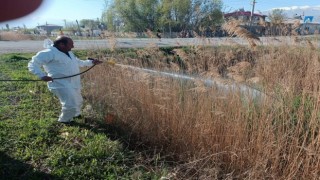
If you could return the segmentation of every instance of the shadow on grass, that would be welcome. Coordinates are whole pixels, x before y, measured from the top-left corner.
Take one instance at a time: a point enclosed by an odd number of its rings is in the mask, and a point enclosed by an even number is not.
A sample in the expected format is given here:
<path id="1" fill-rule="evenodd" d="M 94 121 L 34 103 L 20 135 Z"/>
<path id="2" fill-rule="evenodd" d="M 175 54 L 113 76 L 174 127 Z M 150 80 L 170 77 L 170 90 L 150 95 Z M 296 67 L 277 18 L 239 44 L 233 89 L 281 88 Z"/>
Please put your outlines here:
<path id="1" fill-rule="evenodd" d="M 31 179 L 35 180 L 39 179 L 43 180 L 60 179 L 58 178 L 44 172 L 36 171 L 35 171 L 33 167 L 30 165 L 18 160 L 16 160 L 12 158 L 6 154 L 4 152 L 0 151 L 0 179 Z"/>
<path id="2" fill-rule="evenodd" d="M 147 156 L 151 157 L 158 154 L 156 153 L 163 153 L 163 147 L 158 144 L 157 145 L 142 140 L 143 138 L 139 136 L 123 125 L 119 124 L 109 124 L 103 121 L 102 121 L 95 119 L 87 119 L 87 117 L 85 122 L 75 122 L 70 126 L 75 126 L 80 128 L 89 130 L 97 134 L 102 133 L 106 135 L 110 140 L 114 141 L 118 141 L 122 144 L 125 149 L 141 152 Z M 166 156 L 166 160 L 171 161 L 172 161 L 176 158 L 174 154 L 169 154 L 164 155 Z M 157 151 L 154 150 L 157 149 Z"/>
<path id="3" fill-rule="evenodd" d="M 101 133 L 107 135 L 107 137 L 111 140 L 117 140 L 128 145 L 129 141 L 128 143 L 127 140 L 130 139 L 128 132 L 126 131 L 122 128 L 117 126 L 111 125 L 109 125 L 101 121 L 93 119 L 89 119 L 89 121 L 86 117 L 86 122 L 75 122 L 70 125 L 72 126 L 76 126 L 80 128 L 89 130 L 97 134 Z"/>

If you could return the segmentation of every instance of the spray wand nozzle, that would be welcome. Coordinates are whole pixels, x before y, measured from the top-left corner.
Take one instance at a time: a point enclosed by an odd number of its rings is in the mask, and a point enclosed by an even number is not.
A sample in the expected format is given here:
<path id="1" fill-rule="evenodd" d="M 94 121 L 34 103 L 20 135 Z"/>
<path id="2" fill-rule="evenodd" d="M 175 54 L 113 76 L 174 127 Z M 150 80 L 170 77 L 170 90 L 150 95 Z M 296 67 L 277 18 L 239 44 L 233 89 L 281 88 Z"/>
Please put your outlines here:
<path id="1" fill-rule="evenodd" d="M 108 59 L 107 63 L 110 65 L 114 66 L 116 63 L 113 58 L 109 59 Z M 90 60 L 96 60 L 98 59 L 88 57 L 87 59 Z"/>

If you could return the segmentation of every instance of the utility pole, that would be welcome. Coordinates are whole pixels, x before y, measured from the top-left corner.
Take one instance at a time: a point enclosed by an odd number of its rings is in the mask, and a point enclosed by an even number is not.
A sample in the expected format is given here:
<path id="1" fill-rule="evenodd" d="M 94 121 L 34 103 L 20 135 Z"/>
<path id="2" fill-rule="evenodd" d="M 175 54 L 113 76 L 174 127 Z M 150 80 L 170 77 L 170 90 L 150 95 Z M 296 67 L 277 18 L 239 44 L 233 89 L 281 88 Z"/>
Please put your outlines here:
<path id="1" fill-rule="evenodd" d="M 252 5 L 252 9 L 250 19 L 250 27 L 249 25 L 250 31 L 252 30 L 253 18 L 254 11 L 255 7 L 256 2 L 257 4 L 256 0 L 253 0 Z"/>

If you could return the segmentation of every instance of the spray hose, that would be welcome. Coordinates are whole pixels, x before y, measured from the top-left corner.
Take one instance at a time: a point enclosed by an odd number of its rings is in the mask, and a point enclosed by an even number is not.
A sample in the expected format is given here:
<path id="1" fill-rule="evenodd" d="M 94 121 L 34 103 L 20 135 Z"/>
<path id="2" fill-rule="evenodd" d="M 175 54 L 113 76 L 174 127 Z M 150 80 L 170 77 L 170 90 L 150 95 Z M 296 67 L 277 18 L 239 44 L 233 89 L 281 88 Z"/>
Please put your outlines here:
<path id="1" fill-rule="evenodd" d="M 92 68 L 96 66 L 96 64 L 93 65 L 89 68 L 84 71 L 83 72 L 68 76 L 63 77 L 53 78 L 53 80 L 62 79 L 70 78 L 73 77 L 78 76 L 87 72 L 92 69 Z M 34 80 L 30 79 L 26 79 L 10 80 L 1 80 L 0 78 L 0 82 L 7 82 L 18 81 L 29 82 L 42 81 L 44 81 L 40 79 Z M 107 63 L 111 65 L 115 65 L 116 63 L 112 60 L 108 61 Z M 91 58 L 87 58 L 91 60 L 93 59 Z"/>
<path id="2" fill-rule="evenodd" d="M 95 63 L 94 65 L 84 71 L 83 72 L 68 76 L 63 77 L 53 78 L 53 80 L 62 79 L 70 78 L 73 77 L 78 76 L 85 73 L 91 69 L 95 66 L 96 66 Z M 40 79 L 34 80 L 30 79 L 26 79 L 10 80 L 1 80 L 0 78 L 0 82 L 4 82 L 17 81 L 29 82 L 38 81 L 44 81 Z"/>

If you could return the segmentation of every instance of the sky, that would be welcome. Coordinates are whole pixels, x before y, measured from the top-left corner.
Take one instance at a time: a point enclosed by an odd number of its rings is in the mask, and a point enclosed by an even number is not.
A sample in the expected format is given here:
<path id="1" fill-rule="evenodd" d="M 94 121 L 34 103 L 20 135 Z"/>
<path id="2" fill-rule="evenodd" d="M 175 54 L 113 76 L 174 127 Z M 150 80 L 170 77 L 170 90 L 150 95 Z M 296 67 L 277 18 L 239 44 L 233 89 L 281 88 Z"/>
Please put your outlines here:
<path id="1" fill-rule="evenodd" d="M 105 7 L 105 0 L 44 0 L 43 4 L 41 5 L 39 9 L 32 13 L 22 18 L 17 19 L 5 22 L 0 22 L 0 28 L 4 28 L 7 23 L 12 27 L 16 27 L 18 26 L 23 27 L 24 25 L 28 28 L 33 28 L 39 25 L 50 24 L 54 24 L 64 26 L 65 22 L 71 22 L 75 23 L 75 20 L 88 19 L 95 19 L 100 18 Z M 256 0 L 255 11 L 256 13 L 263 12 L 276 8 L 293 8 L 296 6 L 316 6 L 320 7 L 320 0 Z M 223 0 L 224 6 L 222 10 L 225 12 L 230 12 L 243 8 L 248 11 L 251 11 L 252 5 L 253 0 Z"/>
<path id="2" fill-rule="evenodd" d="M 65 22 L 75 22 L 75 20 L 88 19 L 92 19 L 96 20 L 97 18 L 101 18 L 101 16 L 105 6 L 105 0 L 43 0 L 43 2 L 39 8 L 32 13 L 22 18 L 4 22 L 0 22 L 0 29 L 4 27 L 8 23 L 12 27 L 16 27 L 18 26 L 23 27 L 24 25 L 28 28 L 33 28 L 39 25 L 43 25 L 47 23 L 50 24 L 54 24 L 64 26 Z"/>
<path id="3" fill-rule="evenodd" d="M 287 9 L 305 6 L 319 6 L 320 8 L 320 0 L 255 0 L 256 2 L 255 7 L 255 11 L 257 14 L 260 10 L 260 12 L 264 12 L 272 10 L 272 9 L 283 8 Z M 251 11 L 252 9 L 253 0 L 223 0 L 224 5 L 223 10 L 224 11 L 228 12 L 232 12 L 240 8 L 244 8 L 247 11 Z"/>

